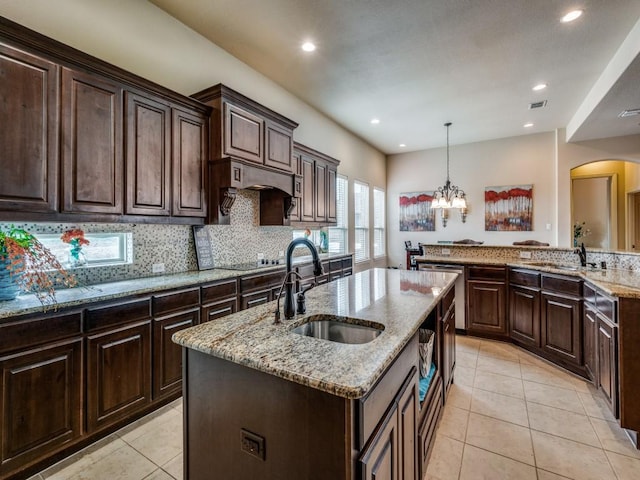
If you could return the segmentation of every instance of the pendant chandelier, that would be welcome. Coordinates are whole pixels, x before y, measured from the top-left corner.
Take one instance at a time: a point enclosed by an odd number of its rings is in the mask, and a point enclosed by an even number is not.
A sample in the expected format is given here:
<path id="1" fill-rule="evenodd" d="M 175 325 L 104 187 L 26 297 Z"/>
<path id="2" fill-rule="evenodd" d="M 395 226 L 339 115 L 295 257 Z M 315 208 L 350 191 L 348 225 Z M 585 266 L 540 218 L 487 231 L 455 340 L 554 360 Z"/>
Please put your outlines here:
<path id="1" fill-rule="evenodd" d="M 430 207 L 436 209 L 441 209 L 442 215 L 443 226 L 446 227 L 448 216 L 448 210 L 454 208 L 460 210 L 462 221 L 464 224 L 467 214 L 467 205 L 465 192 L 461 189 L 451 183 L 449 175 L 449 128 L 453 123 L 448 122 L 443 125 L 447 128 L 446 154 L 447 176 L 444 186 L 438 187 L 434 193 L 434 199 Z"/>

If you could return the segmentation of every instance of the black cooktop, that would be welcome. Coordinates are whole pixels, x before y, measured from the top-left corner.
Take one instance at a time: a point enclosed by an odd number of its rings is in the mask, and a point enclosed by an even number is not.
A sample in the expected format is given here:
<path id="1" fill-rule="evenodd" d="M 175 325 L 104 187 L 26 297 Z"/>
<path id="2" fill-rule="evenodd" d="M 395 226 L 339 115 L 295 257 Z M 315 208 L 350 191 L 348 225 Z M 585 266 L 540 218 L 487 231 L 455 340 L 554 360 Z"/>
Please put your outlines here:
<path id="1" fill-rule="evenodd" d="M 224 266 L 215 267 L 219 269 L 243 271 L 278 266 L 283 264 L 277 263 L 274 261 L 268 263 L 250 262 Z"/>

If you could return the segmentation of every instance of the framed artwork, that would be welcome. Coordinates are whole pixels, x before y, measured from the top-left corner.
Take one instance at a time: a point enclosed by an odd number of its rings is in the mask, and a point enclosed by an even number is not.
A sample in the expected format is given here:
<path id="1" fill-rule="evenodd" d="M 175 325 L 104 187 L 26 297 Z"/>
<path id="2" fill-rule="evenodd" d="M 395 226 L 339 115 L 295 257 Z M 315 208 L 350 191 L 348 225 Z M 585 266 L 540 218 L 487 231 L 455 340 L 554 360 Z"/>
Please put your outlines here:
<path id="1" fill-rule="evenodd" d="M 532 231 L 532 197 L 533 185 L 512 185 L 510 186 L 485 187 L 485 231 Z"/>
<path id="2" fill-rule="evenodd" d="M 433 197 L 433 191 L 429 192 L 423 192 L 401 193 L 399 197 L 399 221 L 400 231 L 435 231 L 435 210 L 431 208 Z"/>

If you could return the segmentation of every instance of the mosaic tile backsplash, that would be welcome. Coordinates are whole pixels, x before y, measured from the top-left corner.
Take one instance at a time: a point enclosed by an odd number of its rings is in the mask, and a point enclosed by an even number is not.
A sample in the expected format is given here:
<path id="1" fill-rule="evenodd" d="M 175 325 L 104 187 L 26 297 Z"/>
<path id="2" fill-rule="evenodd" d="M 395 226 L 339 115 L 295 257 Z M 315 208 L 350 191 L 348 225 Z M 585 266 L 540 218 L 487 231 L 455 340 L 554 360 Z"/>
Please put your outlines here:
<path id="1" fill-rule="evenodd" d="M 197 270 L 196 256 L 191 226 L 176 225 L 120 224 L 85 223 L 74 224 L 67 223 L 0 223 L 0 228 L 7 229 L 11 224 L 34 233 L 60 234 L 69 228 L 81 228 L 87 233 L 116 232 L 131 232 L 133 236 L 133 263 L 126 265 L 85 267 L 73 270 L 81 284 L 90 285 L 106 282 L 153 276 L 152 265 L 156 263 L 165 263 L 165 274 Z M 259 192 L 241 189 L 232 208 L 230 225 L 211 225 L 206 227 L 209 231 L 215 266 L 221 266 L 257 260 L 258 253 L 264 254 L 265 258 L 272 259 L 277 258 L 280 251 L 285 250 L 292 237 L 292 229 L 288 227 L 264 227 L 259 225 Z"/>

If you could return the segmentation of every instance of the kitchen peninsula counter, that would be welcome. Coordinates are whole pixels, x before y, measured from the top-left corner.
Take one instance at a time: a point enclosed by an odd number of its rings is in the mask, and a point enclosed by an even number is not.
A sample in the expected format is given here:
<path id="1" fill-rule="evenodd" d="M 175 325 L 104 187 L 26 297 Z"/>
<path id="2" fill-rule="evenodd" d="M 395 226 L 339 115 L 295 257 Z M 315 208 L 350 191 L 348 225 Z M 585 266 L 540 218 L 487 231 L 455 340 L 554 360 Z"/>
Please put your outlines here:
<path id="1" fill-rule="evenodd" d="M 175 342 L 185 347 L 267 373 L 341 397 L 353 399 L 364 397 L 413 336 L 430 311 L 436 306 L 442 295 L 454 282 L 457 275 L 451 273 L 417 272 L 382 269 L 372 269 L 315 288 L 307 292 L 307 312 L 274 326 L 274 302 L 178 332 L 172 337 Z M 354 345 L 315 339 L 291 332 L 293 328 L 305 322 L 305 318 L 316 314 L 326 314 L 357 319 L 362 324 L 381 324 L 385 329 L 378 337 L 369 343 Z"/>

